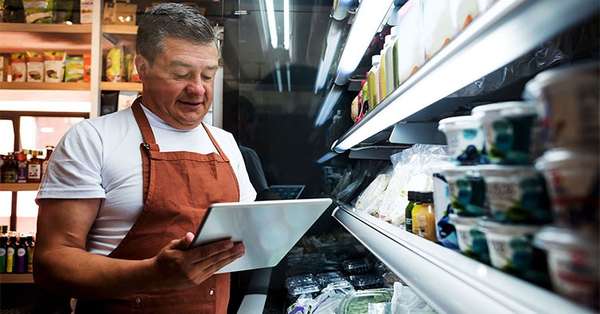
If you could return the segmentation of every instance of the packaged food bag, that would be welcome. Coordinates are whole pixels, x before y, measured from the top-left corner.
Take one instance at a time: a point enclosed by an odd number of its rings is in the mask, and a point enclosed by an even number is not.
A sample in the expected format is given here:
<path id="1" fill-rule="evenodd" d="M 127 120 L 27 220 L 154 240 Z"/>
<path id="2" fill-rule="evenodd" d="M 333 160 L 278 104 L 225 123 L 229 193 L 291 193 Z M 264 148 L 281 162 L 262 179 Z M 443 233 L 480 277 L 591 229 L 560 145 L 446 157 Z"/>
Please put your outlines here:
<path id="1" fill-rule="evenodd" d="M 80 23 L 83 24 L 91 24 L 92 22 L 92 16 L 93 4 L 94 0 L 80 0 Z"/>
<path id="2" fill-rule="evenodd" d="M 43 53 L 44 60 L 45 74 L 45 81 L 54 83 L 63 82 L 64 76 L 65 59 L 66 53 L 63 51 L 47 51 Z"/>
<path id="3" fill-rule="evenodd" d="M 83 81 L 84 69 L 84 64 L 83 57 L 79 56 L 67 56 L 65 63 L 65 82 L 78 82 Z"/>
<path id="4" fill-rule="evenodd" d="M 0 82 L 3 82 L 4 80 L 4 56 L 0 55 Z M 2 0 L 0 0 L 1 3 Z"/>
<path id="5" fill-rule="evenodd" d="M 25 13 L 25 17 L 26 23 L 52 23 L 52 16 L 54 0 L 23 0 L 23 6 Z"/>
<path id="6" fill-rule="evenodd" d="M 17 82 L 26 82 L 26 57 L 25 53 L 12 53 L 10 56 L 10 60 L 12 81 Z"/>
<path id="7" fill-rule="evenodd" d="M 91 54 L 89 53 L 85 53 L 83 54 L 83 58 L 84 64 L 83 62 L 84 68 L 83 81 L 86 82 L 90 82 L 91 68 Z"/>
<path id="8" fill-rule="evenodd" d="M 451 41 L 456 32 L 452 20 L 450 12 L 450 0 L 423 0 L 423 23 L 425 52 L 427 60 L 434 56 L 434 55 Z"/>
<path id="9" fill-rule="evenodd" d="M 122 80 L 124 58 L 123 57 L 123 51 L 122 47 L 112 47 L 108 52 L 106 56 L 106 70 L 105 72 L 107 81 L 112 82 L 121 82 Z"/>
<path id="10" fill-rule="evenodd" d="M 44 82 L 44 59 L 42 54 L 38 52 L 28 51 L 26 52 L 27 66 L 26 64 L 27 70 L 27 77 L 26 82 Z"/>

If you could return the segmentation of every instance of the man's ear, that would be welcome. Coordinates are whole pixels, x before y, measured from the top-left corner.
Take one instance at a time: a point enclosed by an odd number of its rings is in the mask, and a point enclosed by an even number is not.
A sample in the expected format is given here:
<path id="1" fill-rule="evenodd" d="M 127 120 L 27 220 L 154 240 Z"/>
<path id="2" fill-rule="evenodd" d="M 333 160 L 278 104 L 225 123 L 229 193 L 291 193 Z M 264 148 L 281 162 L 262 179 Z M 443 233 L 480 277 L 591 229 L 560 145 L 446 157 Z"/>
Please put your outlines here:
<path id="1" fill-rule="evenodd" d="M 137 71 L 140 76 L 140 78 L 143 82 L 146 77 L 147 77 L 149 68 L 149 64 L 148 60 L 138 53 L 135 58 L 135 64 Z"/>

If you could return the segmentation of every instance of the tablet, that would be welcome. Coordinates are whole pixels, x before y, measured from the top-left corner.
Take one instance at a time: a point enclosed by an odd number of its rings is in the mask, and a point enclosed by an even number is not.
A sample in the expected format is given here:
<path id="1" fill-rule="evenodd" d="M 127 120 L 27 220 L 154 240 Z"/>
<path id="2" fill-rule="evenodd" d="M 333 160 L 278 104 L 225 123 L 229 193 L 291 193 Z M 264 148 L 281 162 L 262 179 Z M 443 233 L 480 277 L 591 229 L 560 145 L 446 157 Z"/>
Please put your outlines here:
<path id="1" fill-rule="evenodd" d="M 220 203 L 211 205 L 199 227 L 192 245 L 196 246 L 229 237 L 234 241 L 243 241 L 245 248 L 245 255 L 221 269 L 216 273 L 224 273 L 271 267 L 276 266 L 331 204 L 332 200 L 328 198 L 313 199 L 264 201 L 242 203 Z"/>

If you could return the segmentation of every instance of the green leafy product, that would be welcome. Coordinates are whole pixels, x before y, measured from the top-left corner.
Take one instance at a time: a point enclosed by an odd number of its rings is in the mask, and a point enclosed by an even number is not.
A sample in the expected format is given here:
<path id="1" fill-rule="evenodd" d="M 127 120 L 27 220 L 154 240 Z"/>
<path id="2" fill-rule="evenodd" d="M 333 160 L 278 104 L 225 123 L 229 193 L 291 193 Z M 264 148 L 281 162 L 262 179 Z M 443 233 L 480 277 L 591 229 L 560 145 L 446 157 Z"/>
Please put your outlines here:
<path id="1" fill-rule="evenodd" d="M 39 23 L 48 24 L 52 23 L 53 10 L 54 0 L 23 0 L 23 5 L 25 12 L 25 21 L 28 23 Z"/>

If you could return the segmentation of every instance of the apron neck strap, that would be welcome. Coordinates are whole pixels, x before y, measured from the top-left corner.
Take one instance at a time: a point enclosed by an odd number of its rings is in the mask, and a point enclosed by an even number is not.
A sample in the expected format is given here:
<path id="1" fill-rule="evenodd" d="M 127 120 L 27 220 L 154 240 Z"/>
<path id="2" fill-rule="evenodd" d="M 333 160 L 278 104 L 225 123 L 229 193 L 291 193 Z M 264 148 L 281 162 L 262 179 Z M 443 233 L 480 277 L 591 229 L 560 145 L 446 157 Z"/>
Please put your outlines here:
<path id="1" fill-rule="evenodd" d="M 217 150 L 222 159 L 227 162 L 229 161 L 225 154 L 223 152 L 221 148 L 217 142 L 214 138 L 206 125 L 202 122 L 201 123 L 201 124 L 209 137 L 212 143 Z"/>
<path id="2" fill-rule="evenodd" d="M 136 121 L 141 132 L 143 140 L 145 144 L 154 145 L 156 144 L 156 141 L 153 132 L 146 116 L 141 106 L 141 97 L 138 97 L 134 102 L 132 106 L 132 110 Z"/>

